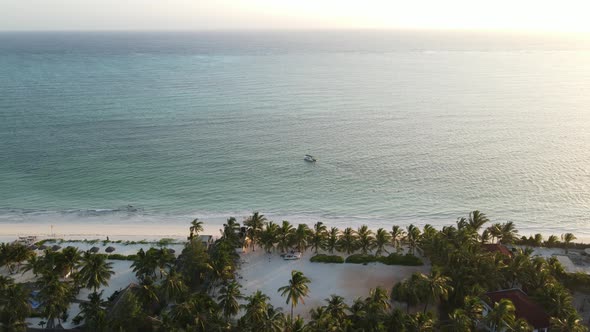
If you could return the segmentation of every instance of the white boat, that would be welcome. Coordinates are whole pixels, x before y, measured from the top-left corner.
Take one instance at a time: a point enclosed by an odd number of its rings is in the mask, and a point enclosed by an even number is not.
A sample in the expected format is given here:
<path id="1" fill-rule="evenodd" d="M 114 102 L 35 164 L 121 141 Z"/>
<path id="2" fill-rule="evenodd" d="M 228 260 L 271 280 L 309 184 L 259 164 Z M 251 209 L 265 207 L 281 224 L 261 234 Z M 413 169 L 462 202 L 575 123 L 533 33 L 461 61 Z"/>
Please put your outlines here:
<path id="1" fill-rule="evenodd" d="M 304 158 L 305 161 L 310 162 L 316 162 L 316 159 L 312 156 L 308 154 L 306 154 Z"/>
<path id="2" fill-rule="evenodd" d="M 292 253 L 286 254 L 283 258 L 286 260 L 297 260 L 301 258 L 302 254 L 299 252 L 295 252 L 297 253 Z"/>

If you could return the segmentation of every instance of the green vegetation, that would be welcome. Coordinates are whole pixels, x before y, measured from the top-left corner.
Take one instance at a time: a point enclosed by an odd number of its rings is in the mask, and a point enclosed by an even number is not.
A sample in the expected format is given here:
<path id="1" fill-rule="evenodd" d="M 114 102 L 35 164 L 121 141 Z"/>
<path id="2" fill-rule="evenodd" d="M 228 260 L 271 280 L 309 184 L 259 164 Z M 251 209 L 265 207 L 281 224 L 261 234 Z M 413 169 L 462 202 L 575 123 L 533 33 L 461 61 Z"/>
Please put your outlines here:
<path id="1" fill-rule="evenodd" d="M 130 255 L 114 254 L 109 254 L 107 256 L 109 260 L 120 260 L 135 261 L 137 257 L 137 255 L 135 254 Z"/>
<path id="2" fill-rule="evenodd" d="M 340 257 L 342 256 L 334 255 L 319 254 L 312 256 L 310 259 L 311 262 L 326 263 L 344 263 L 344 258 Z"/>
<path id="3" fill-rule="evenodd" d="M 387 256 L 378 256 L 367 254 L 366 255 L 360 254 L 355 254 L 347 257 L 345 261 L 346 263 L 359 264 L 364 264 L 376 262 L 382 263 L 388 265 L 416 266 L 424 265 L 423 261 L 419 258 L 411 254 L 399 255 L 401 254 L 393 253 Z"/>
<path id="4" fill-rule="evenodd" d="M 154 247 L 139 250 L 135 255 L 96 254 L 69 247 L 56 251 L 45 250 L 39 255 L 29 248 L 16 244 L 0 244 L 0 266 L 6 266 L 9 276 L 0 276 L 0 330 L 24 331 L 26 317 L 42 317 L 45 327 L 53 328 L 70 318 L 86 331 L 400 331 L 476 331 L 490 329 L 513 331 L 531 331 L 530 323 L 517 318 L 515 305 L 506 299 L 487 304 L 490 310 L 484 315 L 485 292 L 520 287 L 551 316 L 551 331 L 588 331 L 573 305 L 572 291 L 590 292 L 590 276 L 578 273 L 568 274 L 555 258 L 535 257 L 528 248 L 516 248 L 511 256 L 485 250 L 484 243 L 539 245 L 550 247 L 577 248 L 574 235 L 520 237 L 514 223 L 492 223 L 482 212 L 474 211 L 464 218 L 459 218 L 455 224 L 438 230 L 429 225 L 383 228 L 374 231 L 363 225 L 357 228 L 329 228 L 319 221 L 311 227 L 304 224 L 291 225 L 287 220 L 277 224 L 256 212 L 245 221 L 246 230 L 242 232 L 235 218 L 229 218 L 221 231 L 221 238 L 207 248 L 197 239 L 204 225 L 196 218 L 189 226 L 188 240 L 177 257 L 166 247 L 174 243 L 171 238 L 149 243 Z M 366 264 L 374 262 L 391 265 L 421 266 L 426 259 L 433 266 L 430 271 L 417 272 L 389 287 L 371 289 L 366 296 L 348 300 L 336 295 L 329 296 L 322 305 L 310 310 L 310 319 L 305 321 L 293 311 L 310 293 L 310 280 L 301 271 L 292 271 L 290 280 L 277 290 L 290 308 L 290 314 L 272 306 L 269 297 L 259 291 L 243 295 L 237 274 L 240 258 L 235 249 L 242 245 L 275 253 L 297 250 L 314 253 L 311 262 Z M 113 275 L 110 260 L 129 260 L 138 282 L 104 300 L 101 289 Z M 83 287 L 92 290 L 87 301 L 80 302 L 80 315 L 67 318 L 67 309 Z M 31 271 L 35 281 L 31 285 L 16 284 L 9 275 Z M 38 291 L 36 299 L 42 306 L 33 312 L 28 301 L 33 288 Z M 122 244 L 148 244 L 147 241 L 116 241 Z M 67 243 L 76 241 L 51 240 L 40 243 Z M 86 243 L 97 243 L 101 240 L 77 240 Z"/>

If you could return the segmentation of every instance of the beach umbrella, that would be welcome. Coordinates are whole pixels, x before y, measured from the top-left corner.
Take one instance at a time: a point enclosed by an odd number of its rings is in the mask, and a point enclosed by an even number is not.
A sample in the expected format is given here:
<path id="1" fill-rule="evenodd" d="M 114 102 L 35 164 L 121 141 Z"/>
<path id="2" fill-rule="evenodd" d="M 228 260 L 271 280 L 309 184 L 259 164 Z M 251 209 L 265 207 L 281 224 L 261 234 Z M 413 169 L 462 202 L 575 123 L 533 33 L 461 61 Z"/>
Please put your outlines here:
<path id="1" fill-rule="evenodd" d="M 108 253 L 112 253 L 111 252 L 115 251 L 115 248 L 111 246 L 108 247 L 104 250 Z"/>
<path id="2" fill-rule="evenodd" d="M 89 251 L 93 253 L 97 253 L 100 249 L 99 247 L 92 247 Z"/>
<path id="3" fill-rule="evenodd" d="M 61 248 L 62 247 L 58 245 L 54 245 L 51 249 L 54 251 L 60 250 Z"/>

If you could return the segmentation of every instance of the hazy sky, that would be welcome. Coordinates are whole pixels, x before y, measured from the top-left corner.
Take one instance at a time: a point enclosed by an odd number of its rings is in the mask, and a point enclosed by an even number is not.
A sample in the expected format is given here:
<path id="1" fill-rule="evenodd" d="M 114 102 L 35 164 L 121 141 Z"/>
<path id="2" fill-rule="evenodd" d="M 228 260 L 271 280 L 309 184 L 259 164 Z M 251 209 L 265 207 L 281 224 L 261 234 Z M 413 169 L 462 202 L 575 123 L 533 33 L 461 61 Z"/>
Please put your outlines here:
<path id="1" fill-rule="evenodd" d="M 229 29 L 271 29 L 364 28 L 485 29 L 590 32 L 590 0 L 345 0 L 0 0 L 0 30 L 180 30 Z"/>

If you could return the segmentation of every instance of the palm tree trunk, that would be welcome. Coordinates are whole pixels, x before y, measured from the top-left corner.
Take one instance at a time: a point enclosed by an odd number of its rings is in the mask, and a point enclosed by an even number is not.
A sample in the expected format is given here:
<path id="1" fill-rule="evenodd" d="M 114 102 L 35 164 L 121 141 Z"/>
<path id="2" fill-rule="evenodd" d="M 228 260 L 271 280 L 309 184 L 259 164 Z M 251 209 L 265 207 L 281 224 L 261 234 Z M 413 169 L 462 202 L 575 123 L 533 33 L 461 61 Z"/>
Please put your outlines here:
<path id="1" fill-rule="evenodd" d="M 293 320 L 293 318 L 294 304 L 295 303 L 291 302 L 291 324 Z"/>

